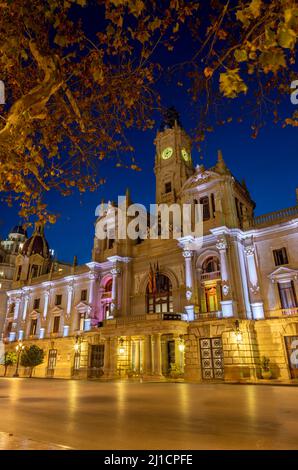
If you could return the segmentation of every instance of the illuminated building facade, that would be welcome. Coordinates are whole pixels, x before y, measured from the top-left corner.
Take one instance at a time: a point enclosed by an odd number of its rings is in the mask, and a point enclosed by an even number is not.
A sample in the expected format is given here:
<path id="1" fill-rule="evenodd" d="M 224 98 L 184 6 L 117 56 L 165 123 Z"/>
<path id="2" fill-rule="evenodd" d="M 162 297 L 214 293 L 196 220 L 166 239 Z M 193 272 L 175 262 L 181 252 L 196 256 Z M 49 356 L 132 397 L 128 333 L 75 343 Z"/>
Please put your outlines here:
<path id="1" fill-rule="evenodd" d="M 186 236 L 175 239 L 118 239 L 113 230 L 107 239 L 102 240 L 95 236 L 91 261 L 85 265 L 73 266 L 62 265 L 58 270 L 51 269 L 49 250 L 43 231 L 39 228 L 26 242 L 17 258 L 13 288 L 8 293 L 8 305 L 4 333 L 9 349 L 15 347 L 18 340 L 41 346 L 46 352 L 45 362 L 35 370 L 35 376 L 116 379 L 120 377 L 141 377 L 145 380 L 240 380 L 255 381 L 262 377 L 262 356 L 268 356 L 273 379 L 290 380 L 298 376 L 298 280 L 298 206 L 257 217 L 254 216 L 255 205 L 245 184 L 238 182 L 227 167 L 220 151 L 216 164 L 207 170 L 201 164 L 194 169 L 191 154 L 191 141 L 177 120 L 170 120 L 164 123 L 155 140 L 156 203 L 201 204 L 204 224 L 203 245 L 197 250 L 192 249 L 192 237 Z M 108 208 L 101 217 L 110 217 Z M 127 204 L 131 202 L 127 192 Z"/>

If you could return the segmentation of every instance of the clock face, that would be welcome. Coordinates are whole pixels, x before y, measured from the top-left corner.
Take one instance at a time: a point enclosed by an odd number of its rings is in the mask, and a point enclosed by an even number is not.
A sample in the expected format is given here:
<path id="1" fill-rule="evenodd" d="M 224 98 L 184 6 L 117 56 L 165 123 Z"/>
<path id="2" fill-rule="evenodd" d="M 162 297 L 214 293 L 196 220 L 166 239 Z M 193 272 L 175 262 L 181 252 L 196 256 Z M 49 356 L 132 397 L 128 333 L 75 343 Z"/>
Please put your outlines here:
<path id="1" fill-rule="evenodd" d="M 186 162 L 190 160 L 190 156 L 186 149 L 184 147 L 181 151 L 182 158 L 186 161 Z"/>
<path id="2" fill-rule="evenodd" d="M 169 159 L 169 157 L 170 159 L 173 153 L 173 151 L 172 147 L 169 147 L 165 148 L 162 152 L 162 158 L 165 160 Z"/>

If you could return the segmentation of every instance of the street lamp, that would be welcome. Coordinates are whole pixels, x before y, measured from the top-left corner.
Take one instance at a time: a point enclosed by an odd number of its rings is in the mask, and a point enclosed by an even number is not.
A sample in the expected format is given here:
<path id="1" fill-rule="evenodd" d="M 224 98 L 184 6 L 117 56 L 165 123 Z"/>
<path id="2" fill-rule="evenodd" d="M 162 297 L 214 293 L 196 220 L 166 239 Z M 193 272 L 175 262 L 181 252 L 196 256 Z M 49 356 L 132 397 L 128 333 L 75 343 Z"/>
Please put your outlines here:
<path id="1" fill-rule="evenodd" d="M 236 340 L 238 344 L 242 342 L 242 337 L 243 339 L 242 333 L 240 329 L 239 322 L 237 319 L 235 322 L 235 328 L 234 333 L 235 331 Z"/>
<path id="2" fill-rule="evenodd" d="M 19 341 L 17 347 L 16 345 L 17 359 L 16 370 L 14 375 L 12 376 L 15 377 L 19 377 L 18 368 L 19 370 L 19 363 L 21 354 L 25 347 L 21 341 Z"/>
<path id="3" fill-rule="evenodd" d="M 183 341 L 183 337 L 181 334 L 179 337 L 179 343 L 178 348 L 180 352 L 184 352 L 185 348 L 184 339 Z"/>
<path id="4" fill-rule="evenodd" d="M 125 353 L 124 343 L 124 339 L 122 338 L 121 337 L 119 341 L 120 343 L 119 350 L 119 354 L 122 355 Z"/>

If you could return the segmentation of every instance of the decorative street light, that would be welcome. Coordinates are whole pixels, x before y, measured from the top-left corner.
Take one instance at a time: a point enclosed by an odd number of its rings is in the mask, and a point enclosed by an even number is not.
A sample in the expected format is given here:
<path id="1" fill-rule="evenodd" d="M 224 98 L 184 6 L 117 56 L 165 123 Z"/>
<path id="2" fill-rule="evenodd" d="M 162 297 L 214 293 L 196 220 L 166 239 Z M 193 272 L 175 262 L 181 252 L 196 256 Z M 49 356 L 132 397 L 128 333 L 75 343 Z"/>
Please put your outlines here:
<path id="1" fill-rule="evenodd" d="M 184 340 L 183 339 L 183 335 L 180 335 L 179 338 L 179 343 L 178 348 L 180 352 L 184 352 L 185 348 Z"/>
<path id="2" fill-rule="evenodd" d="M 122 338 L 120 338 L 119 343 L 120 343 L 119 350 L 119 354 L 122 355 L 125 353 L 124 343 L 124 339 Z"/>
<path id="3" fill-rule="evenodd" d="M 19 371 L 18 373 L 19 367 L 19 363 L 21 354 L 25 347 L 21 341 L 19 341 L 17 347 L 16 345 L 17 359 L 16 370 L 14 375 L 12 376 L 15 377 L 19 377 Z"/>
<path id="4" fill-rule="evenodd" d="M 242 342 L 242 340 L 243 336 L 241 331 L 240 329 L 239 322 L 237 319 L 235 322 L 235 328 L 234 333 L 235 331 L 236 340 L 238 344 Z"/>

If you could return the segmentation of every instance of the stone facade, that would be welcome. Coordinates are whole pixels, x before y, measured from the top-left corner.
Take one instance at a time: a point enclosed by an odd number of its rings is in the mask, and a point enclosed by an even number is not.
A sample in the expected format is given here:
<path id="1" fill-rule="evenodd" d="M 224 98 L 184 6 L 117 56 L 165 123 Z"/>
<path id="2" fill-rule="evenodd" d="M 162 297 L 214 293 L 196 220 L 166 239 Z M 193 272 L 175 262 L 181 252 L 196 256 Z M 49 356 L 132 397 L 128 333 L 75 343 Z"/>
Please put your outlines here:
<path id="1" fill-rule="evenodd" d="M 108 238 L 103 240 L 95 236 L 91 262 L 81 266 L 60 265 L 59 269 L 52 270 L 43 230 L 34 232 L 39 241 L 28 239 L 25 250 L 16 259 L 17 268 L 12 288 L 8 292 L 9 304 L 15 308 L 8 308 L 3 333 L 7 348 L 15 348 L 18 341 L 41 346 L 45 351 L 45 362 L 36 368 L 35 375 L 43 377 L 115 379 L 141 377 L 145 380 L 200 380 L 255 381 L 262 378 L 262 356 L 269 357 L 272 377 L 283 381 L 298 378 L 298 303 L 298 206 L 254 218 L 255 206 L 244 183 L 239 183 L 227 167 L 220 151 L 214 167 L 206 169 L 201 165 L 193 168 L 190 139 L 177 122 L 170 122 L 157 134 L 155 166 L 157 203 L 189 205 L 195 209 L 200 204 L 203 221 L 203 242 L 198 245 L 198 235 L 182 234 L 179 238 L 134 240 L 117 236 L 117 227 L 110 224 L 111 215 L 115 212 L 120 221 L 120 208 L 110 203 L 103 210 L 96 223 L 107 222 Z M 126 192 L 126 205 L 131 205 L 130 193 Z M 130 214 L 125 214 L 127 224 L 132 220 Z M 39 252 L 32 252 L 33 245 Z"/>

